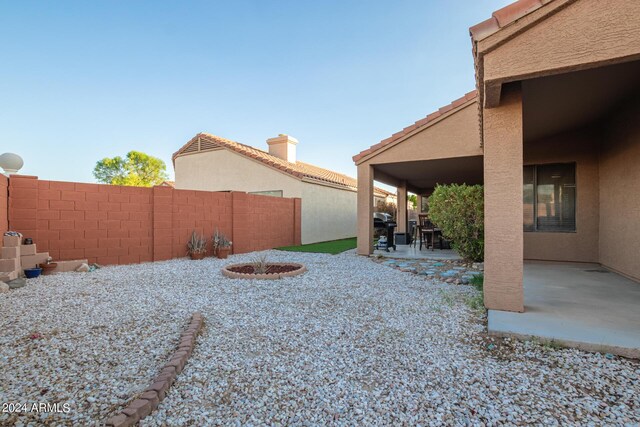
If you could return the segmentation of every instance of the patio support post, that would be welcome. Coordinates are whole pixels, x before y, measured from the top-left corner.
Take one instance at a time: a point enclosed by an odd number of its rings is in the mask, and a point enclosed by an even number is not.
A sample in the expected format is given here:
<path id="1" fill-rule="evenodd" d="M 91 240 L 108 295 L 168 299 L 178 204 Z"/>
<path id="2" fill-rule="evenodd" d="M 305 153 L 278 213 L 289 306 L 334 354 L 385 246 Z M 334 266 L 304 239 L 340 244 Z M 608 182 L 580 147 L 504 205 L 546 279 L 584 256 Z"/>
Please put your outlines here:
<path id="1" fill-rule="evenodd" d="M 406 233 L 407 231 L 408 220 L 407 201 L 407 181 L 401 181 L 397 188 L 397 216 L 396 220 L 397 224 L 397 233 Z"/>
<path id="2" fill-rule="evenodd" d="M 519 312 L 524 312 L 523 295 L 523 204 L 522 197 L 523 169 L 522 94 L 518 85 L 504 92 L 499 106 L 484 110 L 484 167 L 485 227 L 484 302 L 486 307 L 490 309 Z"/>
<path id="3" fill-rule="evenodd" d="M 374 208 L 373 204 L 374 172 L 373 167 L 366 163 L 358 165 L 357 172 L 357 254 L 367 256 L 373 253 L 373 216 Z"/>

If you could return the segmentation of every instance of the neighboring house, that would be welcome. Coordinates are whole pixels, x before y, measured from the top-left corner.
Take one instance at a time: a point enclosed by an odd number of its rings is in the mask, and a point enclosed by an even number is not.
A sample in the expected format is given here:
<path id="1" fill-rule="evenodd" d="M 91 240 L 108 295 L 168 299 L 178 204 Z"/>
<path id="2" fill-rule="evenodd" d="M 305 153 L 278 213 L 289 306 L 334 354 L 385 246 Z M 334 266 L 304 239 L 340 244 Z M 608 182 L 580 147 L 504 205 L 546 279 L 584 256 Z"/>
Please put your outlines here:
<path id="1" fill-rule="evenodd" d="M 294 197 L 302 199 L 302 244 L 353 237 L 356 233 L 357 207 L 357 180 L 351 177 L 297 160 L 296 152 L 297 140 L 287 135 L 282 135 L 267 140 L 268 152 L 253 147 L 205 133 L 199 133 L 173 155 L 175 174 L 175 188 L 182 189 L 217 191 L 238 191 L 278 197 Z M 388 199 L 390 193 L 380 189 L 375 189 L 375 197 Z"/>
<path id="2" fill-rule="evenodd" d="M 477 90 L 472 92 L 353 157 L 358 169 L 359 212 L 358 253 L 365 255 L 372 252 L 371 199 L 373 179 L 399 188 L 399 202 L 408 191 L 427 196 L 437 183 L 485 184 L 485 304 L 489 309 L 520 312 L 525 310 L 523 287 L 523 260 L 535 260 L 596 263 L 635 281 L 640 281 L 640 0 L 522 0 L 495 12 L 491 18 L 471 28 Z M 398 230 L 406 231 L 406 211 L 398 214 Z M 599 275 L 603 282 L 613 275 Z"/>
<path id="3" fill-rule="evenodd" d="M 374 206 L 376 206 L 380 203 L 391 204 L 397 206 L 397 197 L 396 193 L 390 192 L 381 188 L 376 188 L 374 191 Z"/>

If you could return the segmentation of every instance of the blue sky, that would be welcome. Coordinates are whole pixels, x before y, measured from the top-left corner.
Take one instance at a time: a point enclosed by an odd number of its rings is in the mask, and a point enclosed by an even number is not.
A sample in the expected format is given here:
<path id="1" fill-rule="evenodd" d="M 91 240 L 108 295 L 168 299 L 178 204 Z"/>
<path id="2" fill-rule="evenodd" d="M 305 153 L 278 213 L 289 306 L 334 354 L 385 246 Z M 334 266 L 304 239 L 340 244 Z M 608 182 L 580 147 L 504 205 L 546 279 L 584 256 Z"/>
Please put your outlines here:
<path id="1" fill-rule="evenodd" d="M 510 0 L 402 1 L 294 1 L 241 0 L 172 2 L 152 1 L 114 1 L 0 2 L 0 152 L 16 152 L 26 160 L 22 172 L 46 179 L 93 182 L 92 170 L 97 160 L 137 149 L 164 159 L 172 176 L 171 154 L 201 130 L 266 150 L 266 139 L 284 132 L 299 139 L 297 159 L 355 176 L 352 156 L 474 88 L 473 66 L 468 27 L 489 17 L 492 11 L 509 4 Z"/>

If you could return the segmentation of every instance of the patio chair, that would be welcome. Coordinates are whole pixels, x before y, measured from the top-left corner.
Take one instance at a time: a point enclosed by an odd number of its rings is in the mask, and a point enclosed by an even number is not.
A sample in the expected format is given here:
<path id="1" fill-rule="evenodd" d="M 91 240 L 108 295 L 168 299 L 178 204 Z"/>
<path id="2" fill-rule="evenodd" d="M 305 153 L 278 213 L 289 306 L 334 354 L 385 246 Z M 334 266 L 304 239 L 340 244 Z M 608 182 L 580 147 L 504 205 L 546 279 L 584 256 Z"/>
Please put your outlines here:
<path id="1" fill-rule="evenodd" d="M 441 250 L 443 248 L 442 239 L 442 234 L 440 229 L 438 228 L 429 220 L 428 215 L 424 214 L 419 214 L 419 223 L 420 245 L 419 250 L 421 250 L 424 241 L 427 250 L 430 246 L 433 251 L 435 248 L 435 241 L 438 240 L 438 245 Z"/>

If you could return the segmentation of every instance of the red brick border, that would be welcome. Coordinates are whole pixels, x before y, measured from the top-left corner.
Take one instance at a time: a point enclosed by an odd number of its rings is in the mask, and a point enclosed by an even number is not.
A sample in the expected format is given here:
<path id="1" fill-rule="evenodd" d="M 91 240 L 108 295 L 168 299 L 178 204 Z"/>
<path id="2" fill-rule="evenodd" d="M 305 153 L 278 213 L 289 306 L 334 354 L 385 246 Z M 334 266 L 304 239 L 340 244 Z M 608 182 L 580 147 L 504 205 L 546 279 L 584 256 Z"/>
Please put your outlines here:
<path id="1" fill-rule="evenodd" d="M 276 280 L 285 277 L 291 277 L 299 275 L 307 271 L 306 267 L 302 264 L 296 263 L 269 263 L 269 265 L 287 265 L 298 266 L 299 268 L 295 270 L 283 273 L 272 273 L 256 274 L 240 273 L 231 271 L 230 268 L 251 265 L 253 263 L 241 263 L 237 264 L 231 264 L 224 267 L 221 270 L 224 276 L 236 279 L 248 279 L 271 280 Z"/>
<path id="2" fill-rule="evenodd" d="M 118 414 L 105 421 L 107 426 L 118 427 L 127 427 L 136 425 L 140 420 L 152 413 L 163 399 L 179 373 L 183 370 L 187 360 L 191 354 L 196 342 L 196 338 L 202 327 L 203 323 L 203 318 L 201 314 L 196 312 L 192 315 L 190 324 L 182 334 L 177 348 L 171 356 L 169 361 L 162 368 L 157 376 L 151 381 L 151 385 L 140 395 Z"/>

